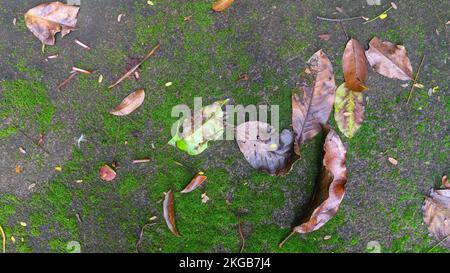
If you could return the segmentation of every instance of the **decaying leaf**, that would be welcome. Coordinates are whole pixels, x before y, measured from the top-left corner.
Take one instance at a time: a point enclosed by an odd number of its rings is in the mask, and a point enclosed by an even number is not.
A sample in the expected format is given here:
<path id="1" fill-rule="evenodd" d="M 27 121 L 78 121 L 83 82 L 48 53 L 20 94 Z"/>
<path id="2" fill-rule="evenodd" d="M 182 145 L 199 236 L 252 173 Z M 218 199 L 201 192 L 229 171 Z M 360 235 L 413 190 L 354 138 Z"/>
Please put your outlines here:
<path id="1" fill-rule="evenodd" d="M 50 3 L 45 3 L 37 6 L 27 11 L 27 12 L 24 16 L 26 25 L 31 32 L 44 44 L 49 45 L 54 45 L 55 41 L 55 33 L 61 32 L 62 38 L 76 28 L 77 18 L 79 7 L 64 4 L 60 2 L 52 2 Z"/>
<path id="2" fill-rule="evenodd" d="M 277 130 L 268 124 L 263 122 L 255 121 L 251 121 L 239 125 L 236 129 L 236 140 L 242 153 L 243 153 L 247 161 L 256 169 L 265 171 L 272 175 L 286 175 L 292 168 L 293 163 L 299 158 L 294 152 L 294 137 L 292 132 L 286 129 L 279 134 Z"/>
<path id="3" fill-rule="evenodd" d="M 164 218 L 169 229 L 174 235 L 179 236 L 180 236 L 179 232 L 177 230 L 175 222 L 174 202 L 173 191 L 171 190 L 165 194 L 165 196 L 163 204 L 163 212 Z"/>
<path id="4" fill-rule="evenodd" d="M 217 1 L 213 3 L 212 8 L 214 11 L 219 12 L 220 12 L 228 8 L 233 4 L 234 0 L 217 0 Z"/>
<path id="5" fill-rule="evenodd" d="M 207 176 L 205 176 L 203 172 L 199 172 L 194 176 L 190 182 L 181 192 L 182 193 L 188 193 L 194 190 L 199 187 L 207 180 Z"/>
<path id="6" fill-rule="evenodd" d="M 360 127 L 363 121 L 364 117 L 364 102 L 363 93 L 359 92 L 355 92 L 350 90 L 346 87 L 345 82 L 337 88 L 336 92 L 336 96 L 334 104 L 334 117 L 337 124 L 341 132 L 348 138 L 352 138 Z"/>
<path id="7" fill-rule="evenodd" d="M 128 115 L 133 112 L 139 107 L 141 106 L 143 102 L 145 97 L 145 93 L 143 89 L 136 90 L 138 91 L 133 92 L 126 97 L 118 106 L 113 109 L 110 113 L 117 116 L 124 116 Z"/>
<path id="8" fill-rule="evenodd" d="M 109 166 L 105 164 L 100 168 L 100 172 L 99 174 L 101 179 L 105 181 L 112 181 L 116 176 L 116 172 Z"/>
<path id="9" fill-rule="evenodd" d="M 201 198 L 202 204 L 206 204 L 210 199 L 206 194 L 206 191 L 205 193 L 202 193 Z"/>
<path id="10" fill-rule="evenodd" d="M 308 66 L 305 71 L 301 76 L 301 81 L 299 86 L 294 89 L 292 97 L 292 123 L 295 135 L 296 145 L 295 153 L 299 154 L 299 149 L 297 145 L 303 144 L 310 140 L 322 130 L 322 125 L 327 123 L 333 104 L 335 97 L 335 92 L 336 88 L 332 65 L 325 53 L 321 49 L 312 56 L 308 62 Z"/>
<path id="11" fill-rule="evenodd" d="M 228 102 L 228 100 L 218 101 L 210 105 L 204 107 L 200 110 L 193 113 L 191 118 L 187 118 L 178 121 L 178 126 L 177 131 L 173 137 L 168 143 L 168 144 L 176 147 L 183 151 L 187 152 L 190 155 L 197 155 L 203 152 L 207 148 L 208 142 L 220 138 L 224 131 L 223 121 L 224 113 L 222 110 L 222 106 Z"/>
<path id="12" fill-rule="evenodd" d="M 396 159 L 392 157 L 388 157 L 388 161 L 393 165 L 395 166 L 398 165 L 398 160 L 396 160 Z"/>
<path id="13" fill-rule="evenodd" d="M 413 72 L 411 64 L 406 51 L 405 47 L 401 45 L 396 45 L 388 41 L 382 42 L 379 38 L 375 37 L 369 42 L 369 48 L 366 52 L 366 56 L 369 63 L 372 68 L 380 74 L 390 78 L 395 78 L 401 80 L 411 80 L 413 76 Z"/>
<path id="14" fill-rule="evenodd" d="M 327 128 L 328 132 L 324 144 L 324 151 L 323 166 L 321 176 L 317 183 L 307 212 L 304 217 L 301 225 L 295 227 L 292 232 L 280 245 L 280 248 L 294 233 L 308 233 L 319 229 L 334 216 L 337 212 L 343 199 L 345 190 L 345 185 L 347 181 L 347 169 L 345 164 L 346 160 L 346 149 L 338 135 L 334 130 Z"/>
<path id="15" fill-rule="evenodd" d="M 367 79 L 368 72 L 367 67 L 368 66 L 364 48 L 356 39 L 351 39 L 347 44 L 343 54 L 343 71 L 344 75 L 345 83 L 348 89 L 352 91 L 362 91 L 368 88 L 364 84 Z"/>
<path id="16" fill-rule="evenodd" d="M 423 207 L 422 206 L 424 224 L 426 224 L 431 235 L 441 242 L 440 244 L 450 248 L 450 185 L 443 183 L 444 188 L 435 190 L 436 189 L 431 189 L 429 195 L 425 199 Z"/>

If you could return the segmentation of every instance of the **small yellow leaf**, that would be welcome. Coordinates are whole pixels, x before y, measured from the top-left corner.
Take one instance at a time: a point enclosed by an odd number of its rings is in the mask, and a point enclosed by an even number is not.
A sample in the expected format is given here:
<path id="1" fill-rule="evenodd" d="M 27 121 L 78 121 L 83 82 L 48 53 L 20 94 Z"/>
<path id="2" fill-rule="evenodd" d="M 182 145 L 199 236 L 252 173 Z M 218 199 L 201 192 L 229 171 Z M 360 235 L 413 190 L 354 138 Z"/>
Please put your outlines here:
<path id="1" fill-rule="evenodd" d="M 20 222 L 20 225 L 24 227 L 28 226 L 26 225 L 28 224 L 24 222 Z"/>
<path id="2" fill-rule="evenodd" d="M 173 86 L 172 85 L 173 83 L 172 82 L 168 82 L 164 85 L 167 87 Z"/>
<path id="3" fill-rule="evenodd" d="M 147 5 L 148 4 L 152 6 L 154 5 L 154 2 L 152 1 L 147 1 Z"/>
<path id="4" fill-rule="evenodd" d="M 61 172 L 62 171 L 62 167 L 58 166 L 56 166 L 55 169 L 55 171 Z"/>
<path id="5" fill-rule="evenodd" d="M 387 13 L 383 13 L 378 17 L 382 20 L 388 17 Z"/>
<path id="6" fill-rule="evenodd" d="M 420 89 L 424 88 L 424 85 L 419 83 L 415 83 L 414 86 L 415 87 Z"/>
<path id="7" fill-rule="evenodd" d="M 16 242 L 16 240 L 14 236 L 11 236 L 10 238 L 14 245 Z"/>

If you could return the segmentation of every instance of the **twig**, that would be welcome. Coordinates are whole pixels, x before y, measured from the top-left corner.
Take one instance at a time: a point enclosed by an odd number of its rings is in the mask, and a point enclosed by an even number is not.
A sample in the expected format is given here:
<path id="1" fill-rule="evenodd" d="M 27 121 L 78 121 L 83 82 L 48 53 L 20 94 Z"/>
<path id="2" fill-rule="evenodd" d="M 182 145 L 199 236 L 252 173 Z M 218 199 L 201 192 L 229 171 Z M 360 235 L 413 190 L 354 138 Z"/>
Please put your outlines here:
<path id="1" fill-rule="evenodd" d="M 296 231 L 294 230 L 279 244 L 279 248 L 282 248 L 287 241 L 295 234 L 296 234 Z"/>
<path id="2" fill-rule="evenodd" d="M 237 219 L 238 217 L 238 229 L 241 241 L 240 252 L 241 253 L 242 253 L 245 247 L 245 240 L 242 230 L 242 221 L 241 223 L 240 218 L 238 215 Z"/>
<path id="3" fill-rule="evenodd" d="M 57 88 L 60 89 L 70 82 L 75 76 L 77 76 L 78 73 L 74 72 L 75 73 L 72 73 L 65 79 L 59 84 Z"/>
<path id="4" fill-rule="evenodd" d="M 440 241 L 430 249 L 426 252 L 429 253 L 435 248 L 439 246 L 448 239 L 450 238 L 450 235 L 447 235 L 445 238 Z"/>
<path id="5" fill-rule="evenodd" d="M 343 21 L 339 22 L 339 24 L 346 37 L 346 40 L 349 40 L 350 37 L 348 35 L 342 22 Z"/>
<path id="6" fill-rule="evenodd" d="M 160 46 L 159 44 L 153 48 L 143 59 L 143 60 L 129 70 L 121 77 L 111 85 L 107 88 L 113 88 L 125 79 L 127 78 L 138 68 L 150 57 L 160 48 Z"/>
<path id="7" fill-rule="evenodd" d="M 141 228 L 138 240 L 135 247 L 136 249 L 136 253 L 140 253 L 140 252 L 139 248 L 141 243 L 142 243 L 144 233 L 144 229 L 151 226 L 156 225 L 156 223 L 148 223 L 146 224 Z"/>
<path id="8" fill-rule="evenodd" d="M 39 144 L 32 138 L 19 128 L 13 125 L 16 129 L 28 139 L 34 144 L 45 152 L 45 153 L 50 154 L 50 152 L 45 148 L 41 145 Z"/>
<path id="9" fill-rule="evenodd" d="M 6 236 L 4 231 L 1 225 L 0 226 L 0 232 L 2 236 L 2 252 L 5 253 L 6 253 Z"/>
<path id="10" fill-rule="evenodd" d="M 415 85 L 419 76 L 419 74 L 420 72 L 424 61 L 425 55 L 423 55 L 417 72 L 415 77 L 413 81 L 412 87 L 411 87 L 407 101 L 407 105 L 408 104 L 412 96 Z"/>
<path id="11" fill-rule="evenodd" d="M 317 16 L 317 19 L 325 21 L 337 22 L 341 22 L 355 20 L 360 19 L 364 20 L 363 16 L 354 17 L 346 18 L 338 19 L 340 18 L 328 18 Z"/>

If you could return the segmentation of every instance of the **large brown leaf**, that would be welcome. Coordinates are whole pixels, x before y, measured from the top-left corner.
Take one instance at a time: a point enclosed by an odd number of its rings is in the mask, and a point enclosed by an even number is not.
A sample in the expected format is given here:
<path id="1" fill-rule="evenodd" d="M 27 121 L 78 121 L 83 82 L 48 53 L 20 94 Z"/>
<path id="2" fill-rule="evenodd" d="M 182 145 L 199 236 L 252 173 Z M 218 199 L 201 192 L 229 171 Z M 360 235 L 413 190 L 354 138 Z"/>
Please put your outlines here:
<path id="1" fill-rule="evenodd" d="M 79 7 L 64 4 L 60 2 L 52 2 L 50 3 L 45 3 L 37 6 L 27 11 L 27 12 L 24 16 L 26 25 L 31 32 L 44 44 L 49 45 L 54 45 L 55 41 L 55 33 L 61 32 L 62 38 L 76 28 L 77 18 Z"/>
<path id="2" fill-rule="evenodd" d="M 174 235 L 179 236 L 181 236 L 180 235 L 176 227 L 175 220 L 174 201 L 173 192 L 174 191 L 170 190 L 166 193 L 163 204 L 163 215 L 167 225 L 169 229 Z"/>
<path id="3" fill-rule="evenodd" d="M 272 175 L 285 175 L 291 170 L 293 163 L 299 158 L 293 151 L 294 136 L 292 132 L 285 129 L 279 134 L 273 127 L 266 123 L 257 121 L 251 121 L 239 125 L 236 129 L 236 139 L 240 149 L 249 163 L 256 169 L 265 171 Z"/>
<path id="4" fill-rule="evenodd" d="M 436 189 L 431 189 L 429 196 L 426 197 L 422 210 L 423 210 L 423 219 L 428 228 L 428 230 L 433 237 L 440 241 L 440 244 L 450 248 L 450 185 L 446 184 L 443 178 L 443 186 L 448 188 L 434 190 Z"/>
<path id="5" fill-rule="evenodd" d="M 356 39 L 351 39 L 347 44 L 343 56 L 343 71 L 344 75 L 345 83 L 348 89 L 359 92 L 367 89 L 364 84 L 367 79 L 368 72 L 366 67 L 368 66 L 364 48 Z"/>
<path id="6" fill-rule="evenodd" d="M 302 74 L 300 84 L 294 89 L 292 97 L 292 123 L 295 135 L 296 144 L 299 145 L 303 144 L 310 140 L 321 131 L 322 125 L 327 123 L 335 97 L 335 92 L 336 88 L 332 65 L 325 53 L 321 49 L 312 56 L 308 62 L 308 66 Z M 295 151 L 299 155 L 298 145 Z"/>
<path id="7" fill-rule="evenodd" d="M 364 109 L 365 111 L 363 93 L 359 92 L 355 92 L 350 90 L 346 87 L 345 82 L 337 88 L 336 92 L 336 96 L 334 104 L 334 117 L 340 131 L 348 138 L 352 138 L 357 131 L 359 129 L 364 118 Z"/>
<path id="8" fill-rule="evenodd" d="M 407 81 L 412 79 L 413 75 L 412 67 L 406 51 L 405 47 L 401 45 L 396 45 L 390 42 L 386 41 L 382 42 L 379 38 L 375 37 L 369 42 L 369 48 L 366 52 L 366 56 L 371 67 L 380 74 L 390 78 L 394 78 Z"/>
<path id="9" fill-rule="evenodd" d="M 118 106 L 113 109 L 110 113 L 117 116 L 125 116 L 135 111 L 138 107 L 142 105 L 143 102 L 145 97 L 145 93 L 143 89 L 140 89 L 128 95 Z"/>
<path id="10" fill-rule="evenodd" d="M 323 166 L 321 176 L 317 183 L 307 212 L 304 217 L 301 225 L 295 227 L 292 232 L 280 245 L 280 248 L 294 233 L 308 233 L 317 230 L 327 223 L 330 219 L 336 215 L 344 196 L 345 189 L 345 185 L 347 181 L 347 169 L 345 164 L 346 160 L 346 149 L 338 135 L 334 130 L 327 128 L 329 130 L 324 143 L 324 151 Z"/>

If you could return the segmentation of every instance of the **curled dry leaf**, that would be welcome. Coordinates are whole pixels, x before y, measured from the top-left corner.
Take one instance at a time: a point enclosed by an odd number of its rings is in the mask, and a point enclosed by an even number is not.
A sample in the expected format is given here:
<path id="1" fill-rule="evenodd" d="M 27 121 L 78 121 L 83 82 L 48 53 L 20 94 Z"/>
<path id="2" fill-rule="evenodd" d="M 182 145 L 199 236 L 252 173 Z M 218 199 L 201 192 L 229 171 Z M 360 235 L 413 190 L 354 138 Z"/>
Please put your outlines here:
<path id="1" fill-rule="evenodd" d="M 234 0 L 218 0 L 213 3 L 212 8 L 214 11 L 219 12 L 223 11 L 228 8 L 233 4 Z"/>
<path id="2" fill-rule="evenodd" d="M 299 158 L 297 154 L 294 153 L 294 137 L 292 132 L 285 129 L 280 133 L 267 123 L 256 121 L 251 121 L 239 125 L 236 129 L 236 140 L 241 151 L 244 155 L 247 161 L 256 169 L 265 171 L 272 175 L 286 175 L 292 168 L 293 163 Z"/>
<path id="3" fill-rule="evenodd" d="M 319 39 L 323 41 L 329 41 L 331 37 L 331 34 L 321 34 L 317 36 L 319 37 Z"/>
<path id="4" fill-rule="evenodd" d="M 380 74 L 390 78 L 395 78 L 401 80 L 411 80 L 413 76 L 413 72 L 411 64 L 406 51 L 405 47 L 401 45 L 396 45 L 388 41 L 382 42 L 379 38 L 375 37 L 369 42 L 369 48 L 366 52 L 366 56 L 368 61 L 372 68 Z"/>
<path id="5" fill-rule="evenodd" d="M 280 248 L 294 233 L 308 233 L 319 229 L 334 216 L 337 212 L 343 199 L 345 191 L 345 185 L 347 181 L 347 169 L 345 164 L 346 160 L 346 149 L 338 135 L 334 130 L 326 128 L 329 130 L 324 143 L 324 151 L 323 166 L 321 176 L 317 183 L 307 212 L 305 215 L 301 225 L 295 227 L 292 232 L 280 245 Z"/>
<path id="6" fill-rule="evenodd" d="M 124 116 L 128 115 L 133 112 L 139 107 L 141 106 L 143 102 L 145 97 L 145 93 L 143 89 L 140 89 L 128 95 L 117 107 L 113 109 L 110 113 L 117 116 Z"/>
<path id="7" fill-rule="evenodd" d="M 76 28 L 77 18 L 79 7 L 64 4 L 60 2 L 52 2 L 50 3 L 45 3 L 37 6 L 27 11 L 27 12 L 24 16 L 26 25 L 31 32 L 44 44 L 49 45 L 54 45 L 55 41 L 55 34 L 61 31 L 62 38 Z"/>
<path id="8" fill-rule="evenodd" d="M 346 87 L 345 82 L 337 88 L 336 92 L 336 96 L 334 104 L 334 116 L 337 124 L 341 132 L 348 138 L 352 138 L 360 127 L 363 121 L 364 117 L 364 102 L 363 93 L 359 92 L 355 92 L 350 90 Z"/>
<path id="9" fill-rule="evenodd" d="M 181 192 L 182 193 L 188 193 L 194 190 L 199 187 L 207 180 L 207 176 L 205 176 L 203 172 L 199 172 L 194 176 L 190 182 Z"/>
<path id="10" fill-rule="evenodd" d="M 100 173 L 99 174 L 101 179 L 105 181 L 111 181 L 116 177 L 116 173 L 111 167 L 107 165 L 103 165 L 100 169 Z"/>
<path id="11" fill-rule="evenodd" d="M 345 82 L 347 88 L 353 91 L 362 91 L 368 88 L 364 84 L 367 79 L 368 72 L 367 67 L 368 65 L 363 46 L 355 39 L 351 39 L 347 44 L 343 54 L 343 70 Z"/>
<path id="12" fill-rule="evenodd" d="M 172 139 L 168 143 L 168 144 L 176 147 L 181 150 L 186 152 L 190 155 L 197 155 L 203 152 L 208 147 L 208 142 L 220 138 L 224 131 L 223 121 L 224 113 L 222 110 L 222 106 L 228 102 L 228 98 L 226 100 L 214 102 L 213 104 L 204 107 L 200 110 L 193 113 L 190 117 L 186 117 L 178 121 L 178 127 Z"/>
<path id="13" fill-rule="evenodd" d="M 310 140 L 322 130 L 322 125 L 327 123 L 335 97 L 335 92 L 336 88 L 332 65 L 325 53 L 321 49 L 312 56 L 308 62 L 308 66 L 305 71 L 301 76 L 301 81 L 299 86 L 294 89 L 292 97 L 292 123 L 295 135 L 296 145 L 295 153 L 299 154 L 299 150 L 298 146 L 305 143 Z"/>
<path id="14" fill-rule="evenodd" d="M 174 202 L 173 191 L 171 190 L 165 194 L 165 196 L 163 204 L 163 213 L 165 221 L 169 229 L 174 235 L 179 236 L 180 236 L 179 232 L 177 230 L 175 222 Z"/>
<path id="15" fill-rule="evenodd" d="M 439 243 L 449 248 L 450 248 L 450 223 L 449 225 L 450 217 L 450 185 L 443 183 L 444 189 L 431 189 L 429 195 L 425 199 L 423 207 L 422 206 L 424 224 L 426 224 L 431 235 L 441 242 Z"/>

